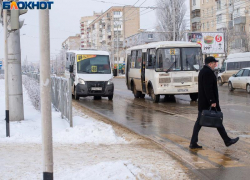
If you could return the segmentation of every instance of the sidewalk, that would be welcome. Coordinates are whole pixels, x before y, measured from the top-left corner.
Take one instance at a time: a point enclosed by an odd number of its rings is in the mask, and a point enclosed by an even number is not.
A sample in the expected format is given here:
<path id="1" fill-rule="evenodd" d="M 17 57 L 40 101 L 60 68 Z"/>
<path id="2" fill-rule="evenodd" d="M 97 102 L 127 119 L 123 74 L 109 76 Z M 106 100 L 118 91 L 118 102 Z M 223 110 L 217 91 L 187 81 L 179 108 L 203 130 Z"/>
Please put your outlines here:
<path id="1" fill-rule="evenodd" d="M 118 126 L 110 123 L 106 119 L 83 108 L 74 103 L 74 128 L 70 128 L 66 121 L 60 118 L 60 113 L 53 111 L 53 131 L 54 153 L 54 179 L 69 179 L 104 180 L 109 179 L 113 180 L 138 179 L 146 180 L 169 179 L 189 179 L 185 168 L 162 150 L 154 144 L 129 131 Z M 13 122 L 10 124 L 11 128 L 11 138 L 5 138 L 5 131 L 1 130 L 0 135 L 0 150 L 1 154 L 0 165 L 0 175 L 1 179 L 42 179 L 42 158 L 41 135 L 41 116 L 40 112 L 36 110 L 31 103 L 26 90 L 24 90 L 25 121 L 21 122 Z M 5 129 L 4 112 L 4 80 L 0 80 L 0 129 Z"/>

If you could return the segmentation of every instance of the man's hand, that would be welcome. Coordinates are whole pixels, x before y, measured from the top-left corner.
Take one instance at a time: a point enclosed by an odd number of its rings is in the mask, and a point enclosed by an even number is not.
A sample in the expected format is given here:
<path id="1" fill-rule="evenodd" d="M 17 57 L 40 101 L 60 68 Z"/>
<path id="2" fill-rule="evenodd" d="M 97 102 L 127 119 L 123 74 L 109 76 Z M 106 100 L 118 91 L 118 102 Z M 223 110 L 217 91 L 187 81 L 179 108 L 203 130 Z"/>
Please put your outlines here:
<path id="1" fill-rule="evenodd" d="M 216 103 L 214 103 L 210 106 L 212 107 L 216 107 Z"/>

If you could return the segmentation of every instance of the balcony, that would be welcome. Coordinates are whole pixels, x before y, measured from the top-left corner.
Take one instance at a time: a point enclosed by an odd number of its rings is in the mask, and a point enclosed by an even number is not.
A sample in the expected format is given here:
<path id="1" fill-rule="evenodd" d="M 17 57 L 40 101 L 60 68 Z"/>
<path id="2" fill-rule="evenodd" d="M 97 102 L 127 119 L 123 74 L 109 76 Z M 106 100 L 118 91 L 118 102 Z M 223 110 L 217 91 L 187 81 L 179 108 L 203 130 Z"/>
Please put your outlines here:
<path id="1" fill-rule="evenodd" d="M 246 16 L 241 16 L 234 19 L 234 24 L 237 25 L 242 24 L 246 24 Z"/>
<path id="2" fill-rule="evenodd" d="M 199 17 L 195 17 L 191 19 L 191 23 L 197 23 L 201 22 L 201 18 Z"/>

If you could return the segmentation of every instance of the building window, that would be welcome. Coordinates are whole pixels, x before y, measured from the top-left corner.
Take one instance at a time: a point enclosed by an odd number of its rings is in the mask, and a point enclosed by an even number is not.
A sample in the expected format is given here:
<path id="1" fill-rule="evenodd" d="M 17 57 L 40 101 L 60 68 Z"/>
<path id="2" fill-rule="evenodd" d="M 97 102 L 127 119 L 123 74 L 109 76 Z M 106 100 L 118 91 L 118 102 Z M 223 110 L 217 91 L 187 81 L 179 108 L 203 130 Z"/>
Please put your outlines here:
<path id="1" fill-rule="evenodd" d="M 245 25 L 243 25 L 242 28 L 242 32 L 245 32 Z"/>
<path id="2" fill-rule="evenodd" d="M 213 18 L 213 7 L 211 8 L 212 16 Z"/>
<path id="3" fill-rule="evenodd" d="M 220 15 L 217 15 L 217 24 L 221 23 L 222 21 L 222 14 L 218 14 Z"/>
<path id="4" fill-rule="evenodd" d="M 197 5 L 196 4 L 196 0 L 193 0 L 193 6 Z"/>
<path id="5" fill-rule="evenodd" d="M 205 29 L 205 23 L 203 23 L 203 29 Z"/>
<path id="6" fill-rule="evenodd" d="M 209 29 L 209 22 L 207 22 L 207 29 Z"/>
<path id="7" fill-rule="evenodd" d="M 148 34 L 148 39 L 153 39 L 153 34 Z"/>
<path id="8" fill-rule="evenodd" d="M 214 27 L 213 20 L 211 23 L 211 27 Z"/>
<path id="9" fill-rule="evenodd" d="M 121 25 L 114 25 L 114 28 L 121 28 Z"/>
<path id="10" fill-rule="evenodd" d="M 230 14 L 230 20 L 233 20 L 233 14 Z"/>
<path id="11" fill-rule="evenodd" d="M 114 15 L 120 15 L 120 11 L 114 11 Z"/>
<path id="12" fill-rule="evenodd" d="M 240 8 L 237 8 L 236 12 L 239 17 L 240 15 Z"/>
<path id="13" fill-rule="evenodd" d="M 202 0 L 202 4 L 204 4 L 204 0 Z"/>
<path id="14" fill-rule="evenodd" d="M 221 0 L 217 0 L 217 9 L 221 9 Z"/>

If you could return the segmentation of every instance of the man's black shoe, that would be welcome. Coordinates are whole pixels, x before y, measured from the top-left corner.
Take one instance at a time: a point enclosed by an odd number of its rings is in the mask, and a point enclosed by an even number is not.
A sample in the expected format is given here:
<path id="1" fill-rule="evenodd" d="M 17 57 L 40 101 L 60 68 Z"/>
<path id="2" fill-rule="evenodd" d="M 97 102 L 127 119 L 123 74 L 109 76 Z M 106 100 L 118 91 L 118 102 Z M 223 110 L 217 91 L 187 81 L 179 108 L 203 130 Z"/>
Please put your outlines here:
<path id="1" fill-rule="evenodd" d="M 190 144 L 189 148 L 192 149 L 202 149 L 202 146 L 200 146 L 197 144 Z"/>
<path id="2" fill-rule="evenodd" d="M 239 137 L 238 137 L 234 139 L 232 139 L 228 142 L 227 142 L 224 144 L 228 147 L 236 143 L 239 139 Z"/>

